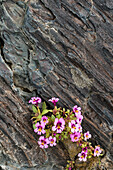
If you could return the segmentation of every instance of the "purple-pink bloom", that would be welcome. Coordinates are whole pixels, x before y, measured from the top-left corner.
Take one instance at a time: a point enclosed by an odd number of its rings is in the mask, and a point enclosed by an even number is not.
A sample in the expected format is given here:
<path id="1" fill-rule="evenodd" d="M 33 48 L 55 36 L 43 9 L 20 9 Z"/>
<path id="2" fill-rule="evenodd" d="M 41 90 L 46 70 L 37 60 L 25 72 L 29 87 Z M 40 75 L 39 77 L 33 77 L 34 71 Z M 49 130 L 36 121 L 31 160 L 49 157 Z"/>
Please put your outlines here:
<path id="1" fill-rule="evenodd" d="M 83 117 L 80 113 L 76 115 L 77 119 L 76 120 L 77 123 L 81 124 L 83 119 Z"/>
<path id="2" fill-rule="evenodd" d="M 78 154 L 79 160 L 82 161 L 86 161 L 87 159 L 87 154 L 88 153 L 82 152 Z"/>
<path id="3" fill-rule="evenodd" d="M 38 107 L 38 103 L 41 103 L 41 98 L 39 97 L 32 97 L 29 101 L 29 103 L 36 104 Z"/>
<path id="4" fill-rule="evenodd" d="M 49 141 L 48 138 L 44 138 L 44 136 L 40 136 L 38 143 L 41 149 L 42 148 L 48 148 Z"/>
<path id="5" fill-rule="evenodd" d="M 76 105 L 73 107 L 73 112 L 76 114 L 74 115 L 81 114 L 81 110 L 80 112 L 81 108 Z"/>
<path id="6" fill-rule="evenodd" d="M 57 102 L 58 102 L 59 98 L 58 98 L 52 97 L 54 98 L 47 100 L 53 103 L 54 105 L 55 107 Z"/>
<path id="7" fill-rule="evenodd" d="M 102 151 L 99 146 L 95 146 L 97 147 L 94 149 L 94 156 L 99 156 L 100 155 Z"/>
<path id="8" fill-rule="evenodd" d="M 69 122 L 69 126 L 71 129 L 72 134 L 73 133 L 78 131 L 78 129 L 79 125 L 75 123 L 75 120 L 71 120 L 71 122 Z"/>
<path id="9" fill-rule="evenodd" d="M 85 134 L 84 132 L 84 140 L 87 141 L 87 139 L 91 138 L 91 135 L 88 130 Z"/>
<path id="10" fill-rule="evenodd" d="M 49 121 L 48 122 L 48 117 L 47 116 L 43 116 L 41 119 L 41 123 L 42 122 L 46 125 Z"/>
<path id="11" fill-rule="evenodd" d="M 78 126 L 78 132 L 82 132 L 82 127 L 79 123 Z"/>
<path id="12" fill-rule="evenodd" d="M 51 138 L 53 137 L 51 135 L 49 138 L 49 142 L 50 146 L 56 146 L 56 137 Z"/>
<path id="13" fill-rule="evenodd" d="M 54 125 L 52 128 L 52 130 L 58 132 L 56 133 L 60 133 L 64 130 L 65 126 L 64 127 L 65 123 L 65 122 L 63 118 L 57 119 L 59 118 L 55 118 Z"/>
<path id="14" fill-rule="evenodd" d="M 70 135 L 70 137 L 72 142 L 77 142 L 79 139 L 81 135 L 79 132 L 76 132 Z"/>
<path id="15" fill-rule="evenodd" d="M 38 121 L 35 126 L 36 126 L 36 129 L 33 129 L 35 130 L 33 131 L 39 135 L 40 135 L 42 134 L 40 133 L 45 134 L 45 129 L 44 131 L 45 125 L 42 121 L 41 123 L 41 125 Z"/>
<path id="16" fill-rule="evenodd" d="M 88 151 L 86 146 L 85 148 L 82 148 L 82 152 L 85 152 L 87 155 Z"/>

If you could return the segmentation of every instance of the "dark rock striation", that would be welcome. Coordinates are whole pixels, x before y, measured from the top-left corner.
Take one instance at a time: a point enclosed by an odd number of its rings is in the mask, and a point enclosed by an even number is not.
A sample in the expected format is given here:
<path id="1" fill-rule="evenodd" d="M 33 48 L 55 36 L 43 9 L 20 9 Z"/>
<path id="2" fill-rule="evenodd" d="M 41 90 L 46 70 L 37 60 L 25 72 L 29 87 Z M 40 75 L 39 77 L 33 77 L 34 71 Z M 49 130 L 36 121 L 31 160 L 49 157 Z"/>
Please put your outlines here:
<path id="1" fill-rule="evenodd" d="M 39 149 L 31 127 L 30 121 L 30 112 L 23 101 L 27 103 L 31 96 L 40 96 L 46 101 L 53 96 L 60 97 L 60 106 L 72 108 L 76 104 L 82 107 L 84 116 L 84 126 L 86 130 L 90 130 L 93 136 L 94 143 L 99 144 L 107 151 L 102 165 L 108 169 L 113 169 L 113 83 L 113 0 L 64 0 L 8 0 L 0 0 L 0 101 L 1 105 L 0 110 L 0 137 L 1 146 L 0 165 L 2 168 L 10 166 L 14 169 L 16 167 L 21 169 L 34 168 L 45 169 L 46 163 L 49 169 L 62 169 L 58 166 L 64 166 L 68 157 L 60 147 L 54 151 L 50 150 L 46 152 Z"/>

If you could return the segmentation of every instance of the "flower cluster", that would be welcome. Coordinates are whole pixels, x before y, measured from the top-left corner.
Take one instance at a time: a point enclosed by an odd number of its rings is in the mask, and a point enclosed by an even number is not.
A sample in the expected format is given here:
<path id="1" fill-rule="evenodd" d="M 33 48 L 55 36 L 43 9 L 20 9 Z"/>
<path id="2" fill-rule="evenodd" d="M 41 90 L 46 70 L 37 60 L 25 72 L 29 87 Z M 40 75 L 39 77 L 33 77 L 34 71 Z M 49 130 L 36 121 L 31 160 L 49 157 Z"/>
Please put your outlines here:
<path id="1" fill-rule="evenodd" d="M 83 117 L 81 112 L 81 108 L 76 105 L 73 108 L 71 112 L 69 109 L 65 110 L 65 108 L 57 108 L 56 104 L 59 100 L 59 98 L 52 97 L 54 98 L 48 100 L 53 103 L 54 107 L 54 109 L 52 110 L 48 110 L 45 101 L 42 105 L 42 109 L 39 108 L 38 104 L 41 103 L 41 98 L 37 97 L 32 97 L 29 102 L 33 104 L 33 110 L 35 114 L 32 119 L 33 123 L 34 132 L 38 134 L 36 135 L 41 135 L 39 138 L 38 143 L 41 148 L 48 148 L 48 146 L 54 147 L 59 141 L 60 140 L 64 140 L 70 138 L 70 139 L 72 142 L 76 142 L 81 149 L 81 153 L 78 154 L 79 160 L 82 161 L 86 161 L 92 157 L 98 157 L 101 155 L 102 151 L 102 149 L 98 146 L 92 147 L 90 142 L 87 141 L 91 138 L 91 135 L 89 131 L 83 133 L 82 123 Z M 71 168 L 70 166 L 69 164 L 69 168 Z"/>
<path id="2" fill-rule="evenodd" d="M 51 146 L 56 146 L 56 137 L 52 138 L 52 136 L 48 137 L 50 138 L 45 138 L 44 136 L 40 136 L 38 143 L 41 148 L 48 148 L 48 144 Z"/>

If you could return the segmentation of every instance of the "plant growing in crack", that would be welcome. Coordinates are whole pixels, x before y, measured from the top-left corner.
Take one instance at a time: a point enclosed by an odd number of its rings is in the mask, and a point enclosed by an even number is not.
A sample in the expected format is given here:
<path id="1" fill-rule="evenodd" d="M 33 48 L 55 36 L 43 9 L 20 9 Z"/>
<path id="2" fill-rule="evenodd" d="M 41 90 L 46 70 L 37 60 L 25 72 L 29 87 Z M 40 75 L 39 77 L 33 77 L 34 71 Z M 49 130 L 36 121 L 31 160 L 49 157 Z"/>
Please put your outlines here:
<path id="1" fill-rule="evenodd" d="M 38 135 L 40 136 L 38 142 L 39 145 L 42 149 L 56 146 L 59 141 L 66 141 L 70 140 L 72 144 L 73 142 L 79 148 L 77 152 L 79 162 L 80 161 L 85 162 L 89 160 L 96 159 L 102 156 L 102 152 L 103 150 L 98 146 L 93 147 L 89 141 L 88 141 L 91 137 L 91 135 L 89 131 L 83 133 L 83 129 L 81 123 L 82 125 L 83 116 L 81 112 L 81 108 L 76 105 L 74 106 L 72 110 L 67 109 L 67 111 L 64 107 L 62 110 L 61 106 L 59 109 L 56 105 L 56 104 L 59 100 L 59 98 L 52 97 L 54 98 L 48 100 L 53 103 L 54 107 L 53 109 L 47 109 L 47 106 L 45 102 L 42 103 L 42 108 L 40 109 L 38 104 L 42 102 L 41 98 L 37 97 L 32 97 L 29 101 L 29 103 L 32 103 L 32 108 L 34 113 L 32 119 L 34 132 Z M 75 169 L 76 165 L 76 163 L 74 159 L 75 155 L 76 149 L 74 149 L 70 151 L 75 153 L 74 154 L 70 154 L 71 156 L 70 155 L 71 160 L 67 163 L 66 170 L 68 170 Z"/>

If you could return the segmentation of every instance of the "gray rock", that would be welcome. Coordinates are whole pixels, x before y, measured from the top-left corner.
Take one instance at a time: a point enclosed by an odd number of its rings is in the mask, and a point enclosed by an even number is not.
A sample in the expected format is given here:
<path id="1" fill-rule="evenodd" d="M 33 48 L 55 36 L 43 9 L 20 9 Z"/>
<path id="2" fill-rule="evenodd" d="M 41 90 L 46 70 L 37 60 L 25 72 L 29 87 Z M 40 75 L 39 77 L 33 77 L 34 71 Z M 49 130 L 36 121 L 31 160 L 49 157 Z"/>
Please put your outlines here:
<path id="1" fill-rule="evenodd" d="M 113 146 L 113 115 L 112 117 L 113 109 L 113 42 L 113 26 L 112 22 L 113 18 L 113 13 L 112 8 L 113 4 L 111 0 L 106 1 L 90 0 L 92 1 L 70 0 L 71 1 L 64 0 L 60 1 L 46 0 L 11 0 L 7 1 L 3 0 L 0 3 L 0 49 L 1 47 L 0 56 L 0 63 L 1 91 L 0 89 L 1 96 L 5 93 L 3 86 L 4 82 L 8 82 L 5 86 L 5 90 L 9 89 L 11 94 L 11 88 L 22 98 L 25 103 L 27 103 L 31 96 L 41 96 L 44 100 L 48 101 L 49 98 L 55 96 L 60 98 L 59 106 L 72 108 L 76 104 L 82 107 L 84 117 L 84 124 L 85 130 L 90 130 L 93 137 L 93 143 L 101 145 L 110 155 L 110 161 L 112 164 Z M 27 155 L 31 154 L 28 159 L 26 156 L 21 158 L 18 153 L 22 152 L 22 145 L 21 147 L 22 140 L 18 145 L 18 141 L 22 138 L 20 136 L 19 139 L 15 141 L 14 146 L 20 147 L 16 155 L 13 152 L 13 143 L 11 149 L 8 143 L 6 148 L 13 153 L 10 160 L 16 157 L 15 164 L 19 165 L 16 167 L 23 168 L 44 168 L 46 160 L 42 163 L 36 163 L 40 160 L 38 158 L 33 162 L 33 151 L 36 155 L 35 149 L 27 151 Z M 63 162 L 64 156 L 60 162 L 56 155 L 53 161 L 51 155 L 46 168 L 53 168 L 54 165 L 63 167 L 66 163 L 66 161 Z M 7 124 L 11 121 L 8 119 L 4 126 L 4 120 L 2 117 L 0 127 L 6 130 L 2 132 L 6 138 Z M 16 135 L 16 129 L 18 132 L 18 127 L 17 125 L 11 134 L 11 126 L 7 133 L 9 136 Z M 6 161 L 7 167 L 4 162 L 0 164 L 1 168 L 9 168 L 10 164 Z M 9 116 L 11 112 L 6 109 L 5 117 L 8 111 Z M 105 167 L 110 168 L 111 164 L 109 166 L 106 162 Z M 27 128 L 30 128 L 30 122 L 29 121 Z M 3 105 L 3 95 L 1 99 Z M 28 162 L 32 162 L 32 167 Z M 57 158 L 57 164 L 54 163 Z M 31 140 L 32 146 L 34 142 Z M 104 161 L 107 162 L 107 157 Z M 67 159 L 68 155 L 64 158 Z"/>

